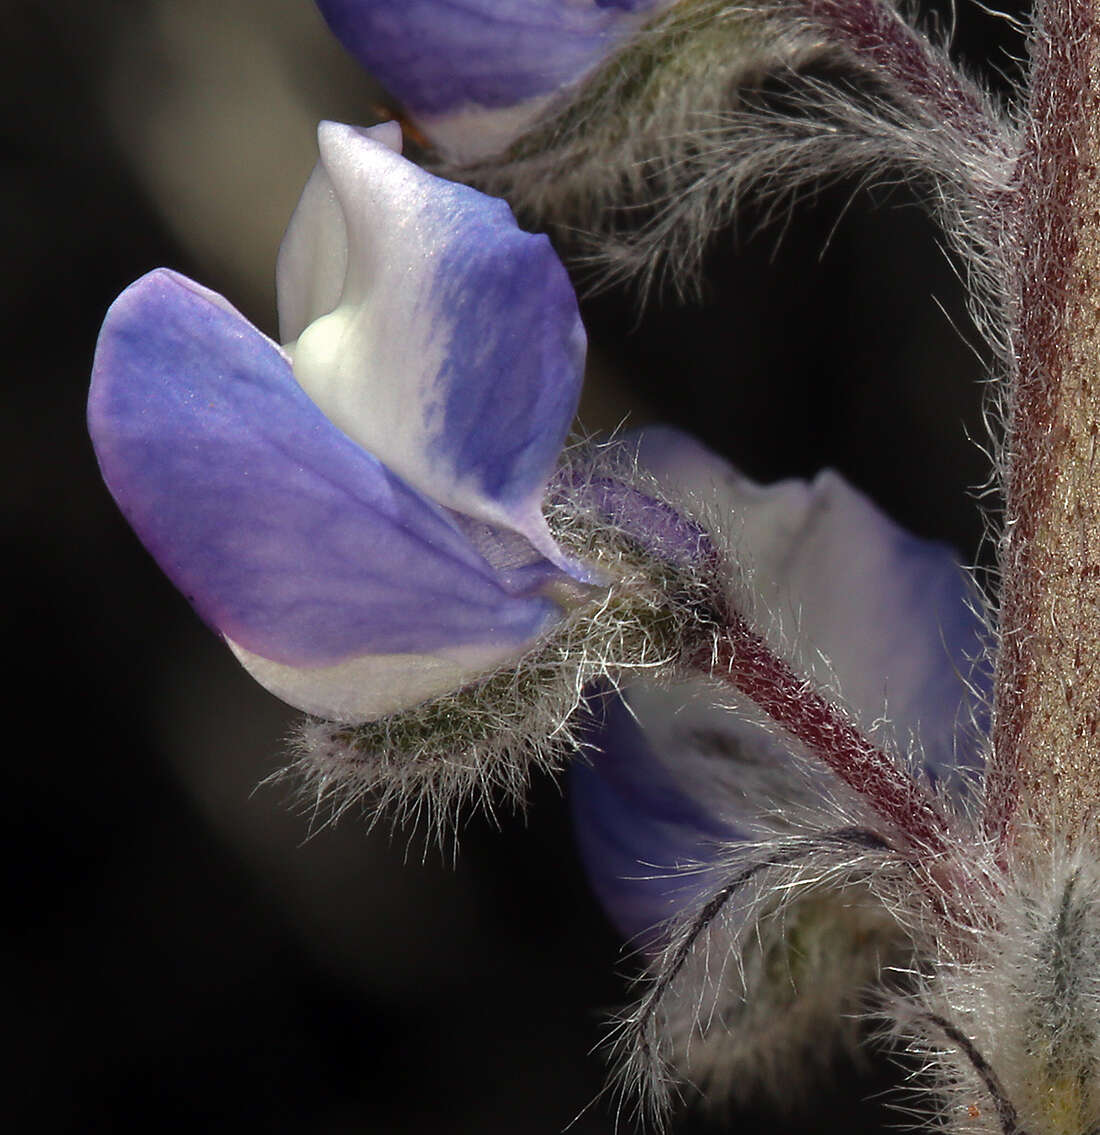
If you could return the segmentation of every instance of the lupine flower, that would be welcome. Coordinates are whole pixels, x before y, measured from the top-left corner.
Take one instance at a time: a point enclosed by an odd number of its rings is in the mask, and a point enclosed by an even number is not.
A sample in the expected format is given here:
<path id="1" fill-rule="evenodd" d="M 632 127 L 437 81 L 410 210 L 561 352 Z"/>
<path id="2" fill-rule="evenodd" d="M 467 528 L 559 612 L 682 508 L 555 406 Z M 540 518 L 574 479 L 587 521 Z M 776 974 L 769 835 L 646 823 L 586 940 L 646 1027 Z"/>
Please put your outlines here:
<path id="1" fill-rule="evenodd" d="M 400 131 L 393 123 L 364 131 L 329 123 L 319 129 L 320 159 L 287 230 L 277 266 L 281 347 L 263 335 L 221 297 L 169 270 L 153 271 L 121 294 L 104 319 L 93 370 L 88 422 L 104 478 L 127 519 L 161 566 L 254 677 L 280 698 L 318 719 L 304 723 L 299 742 L 307 780 L 342 806 L 368 791 L 420 811 L 426 793 L 437 821 L 462 797 L 493 786 L 520 793 L 531 763 L 555 764 L 574 747 L 572 723 L 590 680 L 673 665 L 690 642 L 708 539 L 698 525 L 670 509 L 619 450 L 596 450 L 558 466 L 582 380 L 585 340 L 571 283 L 546 238 L 520 232 L 506 203 L 428 174 L 399 156 Z"/>
<path id="2" fill-rule="evenodd" d="M 808 185 L 843 176 L 863 177 L 902 170 L 917 183 L 935 186 L 927 201 L 963 254 L 973 256 L 973 226 L 997 223 L 989 201 L 1011 181 L 1012 127 L 985 91 L 959 72 L 944 49 L 916 30 L 891 0 L 456 0 L 316 0 L 340 41 L 397 99 L 450 171 L 523 208 L 524 213 L 592 236 L 586 251 L 607 276 L 648 284 L 662 271 L 685 289 L 694 285 L 709 237 L 750 194 L 782 208 Z M 873 98 L 815 79 L 819 67 L 848 72 Z M 651 206 L 642 228 L 621 231 L 623 205 Z M 763 77 L 774 87 L 774 97 L 760 97 Z"/>
<path id="3" fill-rule="evenodd" d="M 645 20 L 672 0 L 458 0 L 318 0 L 318 6 L 345 48 L 399 97 L 418 126 L 451 161 L 469 161 L 501 150 L 643 25 Z"/>
<path id="4" fill-rule="evenodd" d="M 752 1094 L 776 1073 L 827 1067 L 840 1047 L 855 1048 L 860 1011 L 885 962 L 905 959 L 905 936 L 889 909 L 852 886 L 848 867 L 867 858 L 866 836 L 837 834 L 882 829 L 825 769 L 786 741 L 744 695 L 731 691 L 717 699 L 713 683 L 698 678 L 669 684 L 636 684 L 597 700 L 588 756 L 569 771 L 577 842 L 596 893 L 623 937 L 655 976 L 651 994 L 623 1031 L 639 1048 L 626 1053 L 631 1061 L 650 1043 L 649 1066 L 636 1068 L 651 1088 L 657 1053 L 684 1079 L 715 1094 Z M 760 488 L 698 443 L 670 429 L 651 429 L 639 445 L 639 461 L 657 476 L 671 501 L 705 503 L 723 518 L 766 636 L 820 690 L 829 690 L 885 751 L 911 755 L 914 774 L 956 806 L 967 807 L 982 764 L 987 645 L 971 582 L 949 549 L 908 536 L 834 473 Z M 696 919 L 736 878 L 784 857 L 813 876 L 781 904 L 782 882 L 756 894 L 745 884 L 698 925 Z M 694 930 L 689 953 L 676 956 Z"/>
<path id="5" fill-rule="evenodd" d="M 333 720 L 354 721 L 393 711 L 454 687 L 525 652 L 562 615 L 561 596 L 586 576 L 559 551 L 541 514 L 542 497 L 575 410 L 583 370 L 584 338 L 571 285 L 545 237 L 521 233 L 504 203 L 430 176 L 399 156 L 400 133 L 392 123 L 366 131 L 325 123 L 318 132 L 321 156 L 287 232 L 277 268 L 282 347 L 265 337 L 219 296 L 168 270 L 152 271 L 120 296 L 105 319 L 94 365 L 88 420 L 103 474 L 121 509 L 162 567 L 255 677 L 286 702 Z"/>

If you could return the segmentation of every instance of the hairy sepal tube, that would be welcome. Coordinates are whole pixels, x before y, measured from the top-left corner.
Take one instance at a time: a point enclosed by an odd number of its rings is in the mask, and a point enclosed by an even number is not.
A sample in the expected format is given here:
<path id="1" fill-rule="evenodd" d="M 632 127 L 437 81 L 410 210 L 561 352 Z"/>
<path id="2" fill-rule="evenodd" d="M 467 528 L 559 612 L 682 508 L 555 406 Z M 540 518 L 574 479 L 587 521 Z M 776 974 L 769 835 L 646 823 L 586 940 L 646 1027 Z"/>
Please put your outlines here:
<path id="1" fill-rule="evenodd" d="M 669 502 L 660 485 L 638 460 L 639 440 L 627 437 L 611 444 L 576 443 L 564 452 L 543 503 L 550 529 L 561 550 L 598 582 L 569 597 L 560 618 L 514 663 L 420 705 L 364 723 L 339 726 L 320 720 L 304 722 L 295 743 L 298 759 L 292 771 L 304 779 L 304 801 L 328 803 L 338 812 L 361 802 L 375 814 L 423 822 L 440 837 L 452 830 L 458 809 L 470 800 L 490 809 L 503 798 L 521 803 L 533 767 L 556 771 L 582 747 L 593 687 L 614 688 L 632 676 L 661 681 L 715 650 L 721 596 L 729 569 L 711 532 Z"/>

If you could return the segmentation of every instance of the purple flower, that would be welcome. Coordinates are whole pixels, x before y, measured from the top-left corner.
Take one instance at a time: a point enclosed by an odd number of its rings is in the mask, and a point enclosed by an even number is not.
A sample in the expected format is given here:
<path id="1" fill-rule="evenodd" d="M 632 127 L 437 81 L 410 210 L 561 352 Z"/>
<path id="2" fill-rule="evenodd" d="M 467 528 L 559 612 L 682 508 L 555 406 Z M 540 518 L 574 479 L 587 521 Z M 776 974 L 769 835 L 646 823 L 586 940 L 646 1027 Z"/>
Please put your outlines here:
<path id="1" fill-rule="evenodd" d="M 621 1016 L 616 1042 L 625 1080 L 642 1086 L 644 1106 L 657 1116 L 667 1108 L 673 1079 L 720 1096 L 775 1089 L 777 1068 L 797 1075 L 821 1067 L 859 1041 L 858 1021 L 886 966 L 911 964 L 913 944 L 905 938 L 913 863 L 946 861 L 957 810 L 980 769 L 984 729 L 982 692 L 990 676 L 973 662 L 984 657 L 983 623 L 972 607 L 972 585 L 948 551 L 903 533 L 835 474 L 759 488 L 689 438 L 668 430 L 651 431 L 640 446 L 639 461 L 661 480 L 671 502 L 699 502 L 726 526 L 734 559 L 747 575 L 731 593 L 751 633 L 732 631 L 731 678 L 757 667 L 756 703 L 735 683 L 715 684 L 726 664 L 717 653 L 711 675 L 658 685 L 640 682 L 597 701 L 588 759 L 571 767 L 571 799 L 580 854 L 599 899 L 652 978 L 638 1002 Z M 820 707 L 823 696 L 833 707 L 814 718 L 823 728 L 804 748 L 776 722 L 798 720 L 797 705 Z M 797 678 L 778 707 L 765 688 L 788 662 Z M 888 807 L 895 788 L 908 786 L 917 811 L 900 817 Z M 848 747 L 838 706 L 859 733 L 856 748 Z M 927 830 L 917 820 L 926 813 L 935 820 Z M 851 762 L 868 757 L 856 776 Z"/>
<path id="2" fill-rule="evenodd" d="M 320 10 L 345 47 L 403 102 L 410 116 L 447 158 L 458 161 L 474 160 L 503 150 L 553 102 L 557 94 L 580 81 L 671 0 L 317 0 Z"/>
<path id="3" fill-rule="evenodd" d="M 811 483 L 792 481 L 757 487 L 689 437 L 662 429 L 649 431 L 639 453 L 642 463 L 660 477 L 670 495 L 712 502 L 730 528 L 732 543 L 748 574 L 756 624 L 819 690 L 833 690 L 870 737 L 888 752 L 919 751 L 921 772 L 957 799 L 980 766 L 982 688 L 989 678 L 972 663 L 983 654 L 982 622 L 972 607 L 972 585 L 948 548 L 908 536 L 834 473 L 825 472 Z M 715 688 L 701 679 L 662 686 L 638 685 L 600 703 L 593 756 L 572 769 L 572 800 L 580 849 L 595 889 L 624 937 L 660 947 L 662 928 L 728 878 L 731 846 L 798 834 L 826 806 L 839 787 L 822 764 L 797 762 L 790 747 L 745 699 L 729 691 L 716 700 Z"/>
<path id="4" fill-rule="evenodd" d="M 104 478 L 130 524 L 169 576 L 263 686 L 298 708 L 335 720 L 358 721 L 393 712 L 464 684 L 526 651 L 563 613 L 555 599 L 585 574 L 561 554 L 541 514 L 542 498 L 573 416 L 582 377 L 585 339 L 569 279 L 545 237 L 521 233 L 505 203 L 427 174 L 399 156 L 400 130 L 391 123 L 366 131 L 326 122 L 319 129 L 320 159 L 288 228 L 277 268 L 282 347 L 251 326 L 225 299 L 166 269 L 151 272 L 127 289 L 109 310 L 97 345 L 88 421 Z"/>

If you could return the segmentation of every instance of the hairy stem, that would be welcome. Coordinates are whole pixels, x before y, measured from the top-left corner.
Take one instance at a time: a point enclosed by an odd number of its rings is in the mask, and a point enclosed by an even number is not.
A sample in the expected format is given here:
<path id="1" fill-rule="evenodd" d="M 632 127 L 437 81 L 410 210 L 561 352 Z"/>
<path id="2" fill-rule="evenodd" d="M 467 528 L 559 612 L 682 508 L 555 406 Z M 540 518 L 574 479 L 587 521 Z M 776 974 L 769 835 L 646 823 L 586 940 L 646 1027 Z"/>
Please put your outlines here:
<path id="1" fill-rule="evenodd" d="M 1100 273 L 1100 37 L 1095 0 L 1040 0 L 1032 45 L 1028 133 L 1018 167 L 1014 243 L 1017 250 L 1012 319 L 1015 374 L 1009 375 L 1008 426 L 1004 456 L 1006 512 L 1001 549 L 1002 576 L 1001 641 L 995 685 L 993 747 L 986 797 L 986 829 L 1004 844 L 1032 826 L 1041 840 L 1073 843 L 1086 828 L 1094 839 L 1100 786 L 1100 468 L 1096 463 L 1097 432 L 1100 427 L 1100 322 L 1096 297 Z"/>
<path id="2" fill-rule="evenodd" d="M 1000 130 L 978 88 L 966 80 L 931 43 L 904 20 L 893 5 L 882 0 L 801 0 L 800 6 L 825 32 L 830 40 L 846 50 L 858 61 L 883 76 L 891 90 L 903 93 L 922 107 L 932 119 L 975 143 L 996 149 L 1001 145 Z"/>
<path id="3" fill-rule="evenodd" d="M 707 659 L 704 667 L 745 695 L 785 731 L 831 769 L 843 783 L 855 791 L 913 847 L 939 853 L 948 847 L 946 825 L 926 791 L 886 753 L 870 741 L 841 709 L 818 692 L 811 681 L 797 674 L 736 612 L 725 619 L 725 633 L 719 641 L 715 657 Z"/>

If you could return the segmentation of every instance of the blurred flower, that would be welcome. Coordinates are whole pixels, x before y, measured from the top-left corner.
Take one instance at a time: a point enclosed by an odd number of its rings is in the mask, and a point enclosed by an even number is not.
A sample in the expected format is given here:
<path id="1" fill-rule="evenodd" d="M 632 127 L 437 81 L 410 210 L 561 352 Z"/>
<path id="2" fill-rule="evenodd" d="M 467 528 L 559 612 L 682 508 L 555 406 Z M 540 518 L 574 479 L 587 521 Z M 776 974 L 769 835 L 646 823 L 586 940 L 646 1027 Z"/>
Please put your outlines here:
<path id="1" fill-rule="evenodd" d="M 853 891 L 851 866 L 874 851 L 873 832 L 887 830 L 820 762 L 806 759 L 747 698 L 731 689 L 716 702 L 714 685 L 701 678 L 657 686 L 641 682 L 597 701 L 590 759 L 571 768 L 571 797 L 578 843 L 595 891 L 624 938 L 639 949 L 656 980 L 635 1021 L 645 1018 L 643 1049 L 651 1036 L 680 1076 L 698 1085 L 714 1077 L 748 1092 L 797 1049 L 808 1048 L 790 1066 L 809 1067 L 827 1058 L 846 1029 L 853 1041 L 862 998 L 894 951 L 904 954 L 899 925 L 887 907 Z M 970 581 L 947 548 L 916 539 L 897 527 L 834 473 L 760 488 L 688 437 L 661 428 L 647 432 L 639 460 L 660 478 L 669 496 L 707 501 L 724 519 L 746 574 L 752 620 L 818 691 L 830 691 L 884 752 L 909 754 L 915 773 L 958 804 L 981 769 L 987 672 L 974 667 L 986 644 Z M 770 871 L 781 880 L 755 893 L 749 881 Z M 809 864 L 806 875 L 782 875 Z"/>
<path id="2" fill-rule="evenodd" d="M 585 340 L 570 282 L 546 238 L 520 232 L 506 204 L 427 174 L 399 156 L 400 130 L 392 123 L 364 131 L 326 122 L 319 130 L 320 159 L 287 231 L 277 267 L 282 348 L 253 327 L 222 297 L 168 270 L 153 271 L 123 292 L 106 317 L 97 347 L 89 405 L 90 430 L 105 480 L 128 521 L 165 571 L 261 684 L 296 707 L 334 720 L 358 721 L 386 714 L 455 688 L 523 653 L 557 620 L 586 573 L 561 553 L 542 516 L 541 501 L 573 416 L 582 377 Z"/>
<path id="3" fill-rule="evenodd" d="M 406 110 L 442 154 L 453 162 L 471 161 L 502 151 L 566 90 L 585 77 L 655 14 L 674 0 L 354 0 L 317 0 L 320 10 L 345 47 L 402 101 Z"/>

